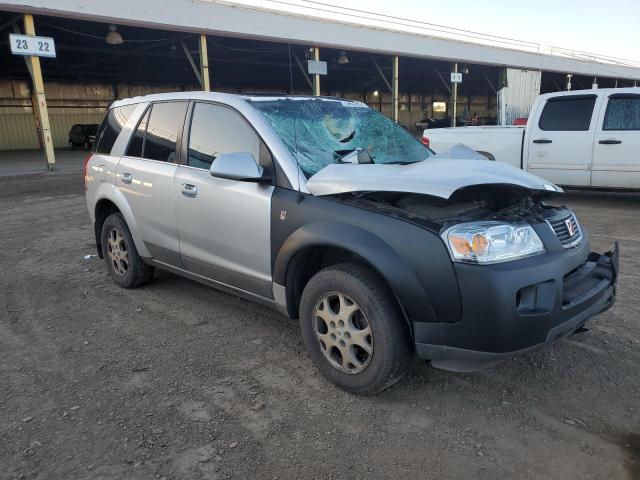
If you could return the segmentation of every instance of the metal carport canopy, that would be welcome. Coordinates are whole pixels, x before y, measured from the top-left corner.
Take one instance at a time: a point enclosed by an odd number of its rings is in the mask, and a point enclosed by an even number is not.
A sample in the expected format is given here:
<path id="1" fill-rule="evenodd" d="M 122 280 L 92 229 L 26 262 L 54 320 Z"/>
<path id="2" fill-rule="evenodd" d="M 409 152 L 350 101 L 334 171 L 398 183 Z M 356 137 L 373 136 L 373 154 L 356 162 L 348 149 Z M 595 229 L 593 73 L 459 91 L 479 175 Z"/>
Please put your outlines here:
<path id="1" fill-rule="evenodd" d="M 527 69 L 634 80 L 640 79 L 640 68 L 614 64 L 471 43 L 458 40 L 438 38 L 422 34 L 402 32 L 289 13 L 218 3 L 208 0 L 164 0 L 157 2 L 137 0 L 48 0 L 0 1 L 0 9 L 11 11 L 72 18 L 166 30 L 195 32 L 224 36 L 294 43 L 430 59 L 495 65 Z"/>

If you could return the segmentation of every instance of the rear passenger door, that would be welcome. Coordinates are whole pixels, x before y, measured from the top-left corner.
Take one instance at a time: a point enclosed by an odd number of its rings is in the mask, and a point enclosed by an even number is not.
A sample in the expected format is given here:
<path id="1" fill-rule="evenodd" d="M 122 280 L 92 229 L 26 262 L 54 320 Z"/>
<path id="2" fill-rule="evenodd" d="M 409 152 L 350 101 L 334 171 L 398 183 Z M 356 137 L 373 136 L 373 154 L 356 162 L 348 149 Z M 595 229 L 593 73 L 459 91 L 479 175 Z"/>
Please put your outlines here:
<path id="1" fill-rule="evenodd" d="M 126 198 L 131 208 L 141 237 L 154 259 L 173 265 L 179 265 L 179 248 L 175 222 L 172 189 L 181 134 L 187 109 L 188 103 L 181 101 L 170 101 L 151 104 L 142 116 L 129 142 L 125 155 L 119 163 L 116 184 Z"/>
<path id="2" fill-rule="evenodd" d="M 526 148 L 528 148 L 528 171 L 560 185 L 589 186 L 591 181 L 590 169 L 596 124 L 593 113 L 598 111 L 596 106 L 598 98 L 594 93 L 583 95 L 565 95 L 549 98 L 544 105 L 538 122 L 531 125 Z"/>
<path id="3" fill-rule="evenodd" d="M 186 155 L 183 165 L 177 167 L 173 189 L 175 201 L 176 219 L 180 240 L 181 259 L 186 268 L 190 271 L 230 286 L 266 297 L 272 297 L 271 278 L 270 221 L 272 185 L 217 178 L 210 175 L 210 165 L 220 153 L 250 152 L 267 171 L 273 173 L 273 160 L 267 147 L 245 118 L 237 111 L 224 105 L 199 102 L 192 105 L 190 128 L 183 150 Z"/>
<path id="4" fill-rule="evenodd" d="M 616 93 L 608 96 L 606 107 L 603 117 L 597 129 L 594 147 L 594 158 L 592 168 L 592 185 L 598 187 L 640 188 L 640 94 L 632 93 Z"/>

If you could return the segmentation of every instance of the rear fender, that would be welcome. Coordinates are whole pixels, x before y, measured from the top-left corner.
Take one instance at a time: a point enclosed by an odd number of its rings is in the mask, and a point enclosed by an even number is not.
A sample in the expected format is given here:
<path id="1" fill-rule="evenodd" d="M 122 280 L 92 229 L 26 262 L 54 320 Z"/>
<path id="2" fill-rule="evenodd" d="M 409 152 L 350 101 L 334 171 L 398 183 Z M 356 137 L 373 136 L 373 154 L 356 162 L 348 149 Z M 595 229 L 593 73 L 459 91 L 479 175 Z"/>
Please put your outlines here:
<path id="1" fill-rule="evenodd" d="M 116 206 L 123 216 L 130 231 L 139 255 L 144 258 L 150 258 L 151 255 L 143 241 L 140 235 L 139 229 L 131 208 L 122 192 L 111 184 L 107 183 L 103 183 L 96 189 L 96 209 L 101 200 L 107 200 L 111 202 Z M 95 210 L 94 217 L 95 219 Z"/>

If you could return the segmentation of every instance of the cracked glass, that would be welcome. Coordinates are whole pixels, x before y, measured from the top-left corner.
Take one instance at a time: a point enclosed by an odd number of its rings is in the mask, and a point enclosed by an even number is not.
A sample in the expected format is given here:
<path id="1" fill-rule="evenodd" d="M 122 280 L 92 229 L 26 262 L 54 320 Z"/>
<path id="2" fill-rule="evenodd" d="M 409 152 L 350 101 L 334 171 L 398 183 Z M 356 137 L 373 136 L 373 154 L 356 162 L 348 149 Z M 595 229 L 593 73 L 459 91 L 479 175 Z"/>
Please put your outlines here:
<path id="1" fill-rule="evenodd" d="M 430 150 L 403 128 L 388 118 L 360 102 L 321 98 L 265 98 L 249 100 L 252 104 L 274 129 L 307 178 L 315 174 L 329 164 L 344 162 L 359 163 L 352 158 L 364 159 L 379 164 L 406 164 L 420 162 L 434 154 Z M 369 155 L 348 155 L 360 149 L 366 150 Z"/>

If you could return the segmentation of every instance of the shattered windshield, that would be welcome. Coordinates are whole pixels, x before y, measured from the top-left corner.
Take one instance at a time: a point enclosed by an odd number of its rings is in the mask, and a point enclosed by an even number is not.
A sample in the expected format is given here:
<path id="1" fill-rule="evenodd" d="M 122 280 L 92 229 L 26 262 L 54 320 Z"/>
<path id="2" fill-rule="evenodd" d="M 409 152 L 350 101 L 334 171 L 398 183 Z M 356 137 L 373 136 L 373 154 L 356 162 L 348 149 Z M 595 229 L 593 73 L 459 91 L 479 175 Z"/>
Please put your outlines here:
<path id="1" fill-rule="evenodd" d="M 265 98 L 249 100 L 252 104 L 272 126 L 302 170 L 308 178 L 329 164 L 345 162 L 358 163 L 405 164 L 423 161 L 433 153 L 404 129 L 388 118 L 360 102 L 321 98 Z M 362 148 L 369 154 L 361 155 Z"/>

